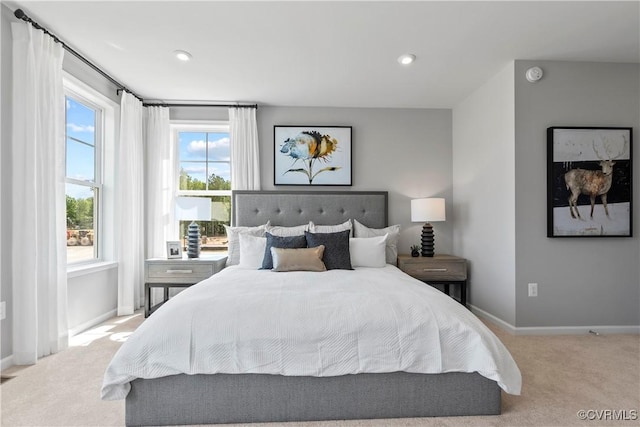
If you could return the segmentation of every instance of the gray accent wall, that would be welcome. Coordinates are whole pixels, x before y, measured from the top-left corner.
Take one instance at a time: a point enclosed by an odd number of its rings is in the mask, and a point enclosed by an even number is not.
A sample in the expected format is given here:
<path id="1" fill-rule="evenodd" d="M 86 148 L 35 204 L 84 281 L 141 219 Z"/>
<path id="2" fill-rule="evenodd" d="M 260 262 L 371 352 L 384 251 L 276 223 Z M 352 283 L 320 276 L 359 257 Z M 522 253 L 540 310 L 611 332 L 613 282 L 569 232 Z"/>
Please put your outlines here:
<path id="1" fill-rule="evenodd" d="M 261 185 L 263 190 L 285 189 L 290 190 L 384 190 L 389 192 L 389 224 L 400 224 L 402 228 L 398 248 L 399 253 L 409 253 L 411 244 L 419 244 L 423 224 L 412 223 L 410 219 L 410 199 L 424 197 L 442 197 L 446 198 L 447 221 L 434 223 L 436 253 L 451 253 L 453 231 L 452 210 L 452 177 L 451 110 L 439 109 L 403 109 L 260 107 L 257 112 L 260 148 Z M 331 125 L 352 126 L 353 185 L 349 187 L 274 186 L 274 125 Z"/>
<path id="2" fill-rule="evenodd" d="M 640 325 L 640 246 L 638 214 L 640 168 L 638 144 L 640 140 L 640 73 L 638 64 L 595 63 L 548 61 L 515 61 L 515 124 L 516 278 L 516 323 L 518 327 L 543 326 Z M 546 128 L 552 126 L 609 126 L 632 127 L 634 136 L 633 184 L 634 208 L 633 222 L 634 238 L 546 238 Z M 525 70 L 534 65 L 543 68 L 544 77 L 535 84 L 525 80 Z M 528 282 L 538 283 L 538 297 L 527 297 Z"/>
<path id="3" fill-rule="evenodd" d="M 514 61 L 453 109 L 454 252 L 468 258 L 470 263 L 470 304 L 515 328 L 516 332 L 548 327 L 575 330 L 601 327 L 605 330 L 636 330 L 640 323 L 640 244 L 637 208 L 633 220 L 634 238 L 546 238 L 547 186 L 546 182 L 547 152 L 546 129 L 552 126 L 632 127 L 636 140 L 633 145 L 637 148 L 640 119 L 640 66 L 635 64 L 595 63 L 551 61 Z M 635 148 L 633 190 L 636 207 L 640 188 L 638 150 Z M 526 69 L 539 65 L 545 75 L 539 82 L 531 83 L 525 79 Z M 528 283 L 538 283 L 538 297 L 528 297 Z"/>

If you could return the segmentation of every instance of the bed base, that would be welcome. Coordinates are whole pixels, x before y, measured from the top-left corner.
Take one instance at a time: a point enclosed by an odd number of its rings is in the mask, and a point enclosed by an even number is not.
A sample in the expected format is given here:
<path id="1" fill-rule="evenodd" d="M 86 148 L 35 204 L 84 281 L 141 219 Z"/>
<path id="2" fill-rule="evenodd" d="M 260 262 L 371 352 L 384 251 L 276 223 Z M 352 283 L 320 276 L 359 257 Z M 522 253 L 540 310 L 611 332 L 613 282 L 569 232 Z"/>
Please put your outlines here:
<path id="1" fill-rule="evenodd" d="M 390 373 L 349 375 L 334 377 L 292 377 L 257 374 L 178 375 L 154 379 L 136 379 L 131 384 L 131 390 L 126 399 L 126 426 L 241 423 L 394 418 L 479 415 L 496 415 L 501 413 L 501 390 L 495 382 L 475 373 L 416 374 L 397 372 Z"/>

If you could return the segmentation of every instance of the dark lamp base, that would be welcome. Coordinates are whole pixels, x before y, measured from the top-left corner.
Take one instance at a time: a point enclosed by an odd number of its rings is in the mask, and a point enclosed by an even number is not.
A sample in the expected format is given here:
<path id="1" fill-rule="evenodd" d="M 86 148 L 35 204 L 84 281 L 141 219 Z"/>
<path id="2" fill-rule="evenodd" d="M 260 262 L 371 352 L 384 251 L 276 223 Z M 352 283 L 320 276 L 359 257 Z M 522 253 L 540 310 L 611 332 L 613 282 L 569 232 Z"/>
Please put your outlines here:
<path id="1" fill-rule="evenodd" d="M 188 227 L 188 235 L 187 258 L 199 258 L 200 252 L 200 233 L 198 225 L 193 221 Z"/>
<path id="2" fill-rule="evenodd" d="M 433 228 L 430 223 L 426 223 L 423 227 L 422 231 L 421 240 L 422 250 L 421 248 L 422 256 L 429 257 L 434 257 L 434 237 Z"/>

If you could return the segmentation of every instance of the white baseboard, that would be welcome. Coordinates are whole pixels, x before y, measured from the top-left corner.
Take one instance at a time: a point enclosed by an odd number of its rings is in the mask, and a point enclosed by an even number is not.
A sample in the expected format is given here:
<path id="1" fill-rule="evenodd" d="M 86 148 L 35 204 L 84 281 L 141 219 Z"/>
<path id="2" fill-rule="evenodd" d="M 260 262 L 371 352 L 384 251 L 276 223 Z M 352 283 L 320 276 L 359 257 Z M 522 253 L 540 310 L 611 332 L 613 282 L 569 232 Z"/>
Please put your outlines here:
<path id="1" fill-rule="evenodd" d="M 516 329 L 513 325 L 475 306 L 467 304 L 471 311 L 479 317 L 484 319 L 492 323 L 511 334 L 516 335 Z"/>
<path id="2" fill-rule="evenodd" d="M 104 314 L 68 330 L 69 338 L 70 338 L 95 326 L 117 315 L 117 310 L 115 309 Z"/>
<path id="3" fill-rule="evenodd" d="M 469 305 L 471 311 L 479 317 L 483 318 L 510 333 L 514 335 L 576 335 L 587 334 L 593 332 L 600 334 L 640 334 L 640 325 L 602 325 L 580 326 L 565 326 L 543 327 L 517 327 L 473 305 Z"/>
<path id="4" fill-rule="evenodd" d="M 83 323 L 73 328 L 68 330 L 69 338 L 70 338 L 82 332 L 111 318 L 116 316 L 117 310 L 114 309 L 104 314 L 93 319 Z M 0 360 L 0 370 L 5 370 L 14 365 L 13 354 Z"/>
<path id="5" fill-rule="evenodd" d="M 515 335 L 584 335 L 594 332 L 597 334 L 640 334 L 640 325 L 636 326 L 632 325 L 595 325 L 591 326 L 571 326 L 549 327 L 517 327 Z"/>
<path id="6" fill-rule="evenodd" d="M 0 360 L 0 370 L 4 371 L 5 370 L 14 365 L 13 359 L 13 355 L 10 355 Z"/>

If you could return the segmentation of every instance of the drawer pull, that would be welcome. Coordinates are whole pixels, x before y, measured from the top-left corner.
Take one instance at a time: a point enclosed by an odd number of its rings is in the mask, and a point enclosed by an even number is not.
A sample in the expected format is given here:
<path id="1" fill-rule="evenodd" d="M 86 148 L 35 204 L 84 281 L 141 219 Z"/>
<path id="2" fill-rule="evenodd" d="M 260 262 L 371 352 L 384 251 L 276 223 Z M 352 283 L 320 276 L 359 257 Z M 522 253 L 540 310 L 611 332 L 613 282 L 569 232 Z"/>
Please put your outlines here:
<path id="1" fill-rule="evenodd" d="M 423 271 L 426 272 L 445 272 L 449 269 L 445 268 L 424 268 Z"/>
<path id="2" fill-rule="evenodd" d="M 168 274 L 192 274 L 193 272 L 193 270 L 189 269 L 188 270 L 184 269 L 170 269 L 166 270 L 167 275 Z"/>

